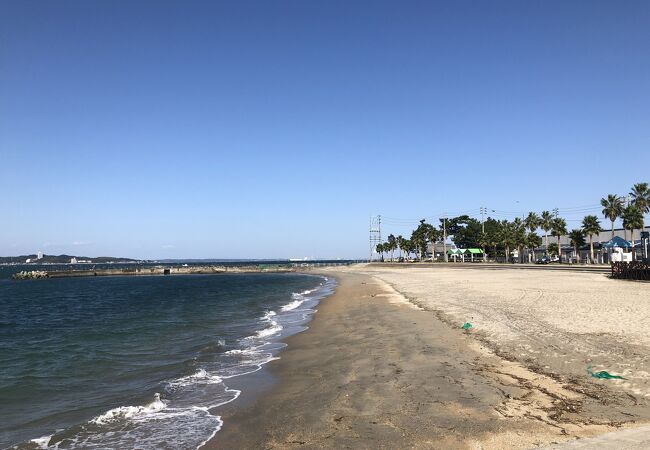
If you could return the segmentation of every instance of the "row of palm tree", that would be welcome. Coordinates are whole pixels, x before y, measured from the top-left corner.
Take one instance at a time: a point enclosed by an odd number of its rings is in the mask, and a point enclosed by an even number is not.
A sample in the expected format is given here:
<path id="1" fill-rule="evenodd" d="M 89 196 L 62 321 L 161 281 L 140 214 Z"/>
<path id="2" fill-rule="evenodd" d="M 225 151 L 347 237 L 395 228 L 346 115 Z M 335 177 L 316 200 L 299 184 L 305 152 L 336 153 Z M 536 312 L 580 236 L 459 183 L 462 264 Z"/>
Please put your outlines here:
<path id="1" fill-rule="evenodd" d="M 589 242 L 591 263 L 595 263 L 593 237 L 602 231 L 598 216 L 588 215 L 584 217 L 579 228 L 568 231 L 566 220 L 546 210 L 538 214 L 532 211 L 523 219 L 517 218 L 512 221 L 505 220 L 495 221 L 492 227 L 483 231 L 478 239 L 477 244 L 483 248 L 484 254 L 486 248 L 493 248 L 496 256 L 498 246 L 503 247 L 507 260 L 511 249 L 517 249 L 520 257 L 527 251 L 530 263 L 534 259 L 535 251 L 541 244 L 541 239 L 537 233 L 539 228 L 544 232 L 544 242 L 547 256 L 550 256 L 550 248 L 554 249 L 558 257 L 562 256 L 560 241 L 561 236 L 568 235 L 575 254 L 579 254 L 578 249 L 584 245 L 587 237 Z M 621 218 L 627 240 L 627 229 L 630 233 L 630 240 L 634 243 L 634 231 L 644 228 L 644 214 L 650 212 L 650 189 L 647 183 L 637 183 L 632 188 L 626 202 L 623 197 L 611 194 L 601 199 L 602 215 L 611 221 L 612 238 L 614 235 L 614 222 Z M 401 236 L 389 235 L 386 242 L 378 244 L 376 250 L 380 254 L 389 253 L 392 260 L 395 251 L 399 249 L 399 257 L 408 256 L 414 252 L 421 261 L 424 257 L 428 244 L 434 245 L 442 236 L 442 231 L 429 224 L 423 218 L 408 240 Z M 549 244 L 549 235 L 556 239 L 557 244 Z M 633 258 L 637 257 L 633 249 Z"/>
<path id="2" fill-rule="evenodd" d="M 377 253 L 381 255 L 382 261 L 384 257 L 384 253 L 390 253 L 390 260 L 394 259 L 394 251 L 398 249 L 400 260 L 402 257 L 402 251 L 407 258 L 413 253 L 417 254 L 418 259 L 422 260 L 426 253 L 427 247 L 430 243 L 434 243 L 439 239 L 440 235 L 439 231 L 432 225 L 427 223 L 423 218 L 418 227 L 412 232 L 411 237 L 407 239 L 400 235 L 396 237 L 392 234 L 389 235 L 386 242 L 377 244 L 376 249 Z"/>
<path id="3" fill-rule="evenodd" d="M 601 199 L 602 212 L 605 217 L 611 221 L 612 238 L 614 236 L 614 223 L 619 217 L 622 221 L 625 234 L 630 229 L 630 240 L 634 242 L 634 230 L 644 228 L 644 214 L 650 213 L 650 189 L 647 183 L 637 183 L 633 187 L 628 196 L 627 206 L 624 198 L 610 193 L 606 198 Z M 627 233 L 625 237 L 627 240 Z"/>

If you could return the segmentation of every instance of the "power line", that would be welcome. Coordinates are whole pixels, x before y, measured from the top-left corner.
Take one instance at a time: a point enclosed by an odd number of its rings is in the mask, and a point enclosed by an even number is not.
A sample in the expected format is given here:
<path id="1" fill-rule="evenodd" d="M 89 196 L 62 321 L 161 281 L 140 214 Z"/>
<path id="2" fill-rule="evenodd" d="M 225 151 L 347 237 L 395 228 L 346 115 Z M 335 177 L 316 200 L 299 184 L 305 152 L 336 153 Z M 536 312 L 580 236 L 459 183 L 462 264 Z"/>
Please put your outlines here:
<path id="1" fill-rule="evenodd" d="M 369 262 L 373 261 L 372 260 L 373 251 L 375 251 L 378 244 L 382 243 L 381 234 L 381 214 L 376 216 L 370 216 L 369 237 Z"/>

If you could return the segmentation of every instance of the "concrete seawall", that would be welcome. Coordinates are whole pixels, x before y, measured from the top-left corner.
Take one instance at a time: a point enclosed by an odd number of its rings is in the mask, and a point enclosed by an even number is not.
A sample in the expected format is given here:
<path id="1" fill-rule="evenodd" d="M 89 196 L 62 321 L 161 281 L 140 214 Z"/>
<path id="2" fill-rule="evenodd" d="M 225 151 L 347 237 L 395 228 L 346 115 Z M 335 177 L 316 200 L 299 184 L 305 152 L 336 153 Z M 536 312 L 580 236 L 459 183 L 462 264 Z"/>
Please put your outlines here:
<path id="1" fill-rule="evenodd" d="M 297 268 L 284 266 L 270 266 L 211 266 L 169 267 L 162 266 L 90 269 L 80 270 L 24 271 L 14 274 L 11 278 L 19 280 L 51 278 L 86 277 L 105 276 L 134 276 L 208 274 L 239 273 L 274 273 L 295 272 Z"/>

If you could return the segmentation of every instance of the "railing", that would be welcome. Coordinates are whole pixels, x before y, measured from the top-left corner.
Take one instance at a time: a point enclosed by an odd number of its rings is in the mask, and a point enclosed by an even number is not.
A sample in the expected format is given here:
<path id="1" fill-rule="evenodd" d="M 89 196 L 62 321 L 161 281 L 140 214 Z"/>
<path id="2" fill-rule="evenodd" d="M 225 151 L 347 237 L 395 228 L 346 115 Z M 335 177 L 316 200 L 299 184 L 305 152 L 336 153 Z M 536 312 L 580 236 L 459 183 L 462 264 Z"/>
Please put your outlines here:
<path id="1" fill-rule="evenodd" d="M 650 281 L 650 263 L 641 261 L 633 261 L 631 262 L 615 262 L 611 263 L 611 277 L 618 279 L 641 280 Z"/>

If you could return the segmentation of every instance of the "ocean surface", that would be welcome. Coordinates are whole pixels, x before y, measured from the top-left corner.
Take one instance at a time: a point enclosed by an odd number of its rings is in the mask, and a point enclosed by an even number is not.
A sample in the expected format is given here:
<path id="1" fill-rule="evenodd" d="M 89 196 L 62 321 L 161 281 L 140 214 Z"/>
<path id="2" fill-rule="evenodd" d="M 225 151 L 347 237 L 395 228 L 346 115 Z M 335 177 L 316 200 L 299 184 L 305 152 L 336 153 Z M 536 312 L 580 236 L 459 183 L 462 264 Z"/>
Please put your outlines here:
<path id="1" fill-rule="evenodd" d="M 8 276 L 22 268 L 0 266 L 0 448 L 38 449 L 150 448 L 196 449 L 217 433 L 222 424 L 218 406 L 234 401 L 241 392 L 228 387 L 229 379 L 259 370 L 266 363 L 279 356 L 283 337 L 303 331 L 319 300 L 333 292 L 334 281 L 325 277 L 299 274 L 247 274 L 78 278 L 13 281 Z"/>

